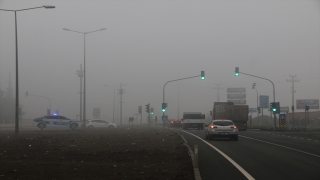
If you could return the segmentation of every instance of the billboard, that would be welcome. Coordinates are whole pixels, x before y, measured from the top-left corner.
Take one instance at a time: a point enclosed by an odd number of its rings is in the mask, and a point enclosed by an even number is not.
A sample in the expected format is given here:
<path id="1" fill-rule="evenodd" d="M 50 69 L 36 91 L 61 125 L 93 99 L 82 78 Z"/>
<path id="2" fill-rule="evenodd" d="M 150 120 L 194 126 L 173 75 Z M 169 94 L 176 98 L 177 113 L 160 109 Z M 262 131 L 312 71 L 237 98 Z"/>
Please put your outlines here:
<path id="1" fill-rule="evenodd" d="M 246 104 L 246 100 L 227 100 L 227 102 L 232 102 L 236 105 L 242 105 Z"/>
<path id="2" fill-rule="evenodd" d="M 239 105 L 246 104 L 246 89 L 244 88 L 227 88 L 227 102 L 233 102 L 235 105 Z"/>
<path id="3" fill-rule="evenodd" d="M 246 93 L 245 88 L 227 88 L 227 93 L 245 93 L 245 91 Z"/>
<path id="4" fill-rule="evenodd" d="M 308 105 L 309 107 L 309 109 L 319 109 L 319 99 L 299 99 L 301 100 L 296 100 L 296 109 L 304 110 L 305 109 L 305 105 Z"/>
<path id="5" fill-rule="evenodd" d="M 246 98 L 246 94 L 227 94 L 227 98 L 230 99 L 238 99 L 236 98 L 245 99 Z"/>

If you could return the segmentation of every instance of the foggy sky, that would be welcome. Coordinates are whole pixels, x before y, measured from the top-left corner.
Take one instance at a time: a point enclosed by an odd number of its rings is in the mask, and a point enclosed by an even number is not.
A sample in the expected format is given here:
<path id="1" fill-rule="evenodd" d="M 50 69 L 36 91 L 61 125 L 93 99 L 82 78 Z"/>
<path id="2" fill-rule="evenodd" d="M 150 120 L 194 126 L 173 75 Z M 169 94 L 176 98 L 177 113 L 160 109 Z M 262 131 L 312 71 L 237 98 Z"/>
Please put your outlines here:
<path id="1" fill-rule="evenodd" d="M 54 4 L 55 9 L 36 9 L 17 12 L 18 32 L 20 102 L 27 113 L 24 118 L 33 118 L 45 115 L 48 104 L 48 99 L 23 95 L 27 91 L 32 94 L 51 98 L 52 110 L 59 110 L 60 114 L 74 119 L 79 112 L 80 80 L 76 73 L 84 59 L 83 35 L 61 29 L 64 28 L 84 32 L 107 28 L 107 30 L 86 34 L 86 66 L 87 118 L 92 118 L 92 108 L 101 108 L 101 118 L 112 120 L 113 87 L 106 87 L 102 85 L 119 86 L 121 82 L 125 91 L 123 98 L 123 122 L 138 112 L 138 106 L 142 104 L 143 118 L 146 120 L 145 105 L 150 103 L 159 119 L 162 113 L 161 108 L 163 87 L 166 81 L 199 75 L 201 70 L 205 71 L 206 77 L 205 81 L 195 78 L 167 84 L 165 90 L 165 100 L 168 104 L 168 118 L 176 118 L 184 112 L 189 111 L 207 113 L 212 109 L 213 102 L 218 100 L 217 84 L 221 84 L 219 93 L 221 102 L 227 100 L 227 88 L 246 88 L 247 104 L 252 108 L 256 107 L 256 92 L 251 86 L 255 82 L 259 95 L 269 95 L 269 99 L 273 99 L 272 84 L 268 81 L 240 74 L 239 78 L 234 76 L 234 68 L 238 66 L 241 72 L 269 79 L 275 83 L 276 99 L 283 106 L 291 106 L 292 100 L 290 75 L 295 75 L 299 82 L 295 83 L 295 99 L 320 99 L 320 1 L 305 0 L 261 1 L 248 0 L 228 1 L 113 1 L 23 1 L 1 0 L 0 9 L 10 9 L 14 10 Z M 7 88 L 10 73 L 13 88 L 15 88 L 15 35 L 14 12 L 0 11 L 0 88 Z M 117 113 L 118 118 L 120 97 L 116 94 Z"/>

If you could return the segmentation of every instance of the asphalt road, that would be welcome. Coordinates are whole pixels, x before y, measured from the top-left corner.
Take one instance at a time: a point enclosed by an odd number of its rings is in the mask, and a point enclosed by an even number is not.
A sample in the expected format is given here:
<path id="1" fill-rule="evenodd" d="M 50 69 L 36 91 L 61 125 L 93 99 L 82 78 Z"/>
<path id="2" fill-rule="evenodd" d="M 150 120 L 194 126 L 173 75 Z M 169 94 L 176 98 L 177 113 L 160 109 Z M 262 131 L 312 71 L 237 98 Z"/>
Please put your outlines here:
<path id="1" fill-rule="evenodd" d="M 266 179 L 270 180 L 283 179 L 297 180 L 306 179 L 311 180 L 313 179 L 320 180 L 320 132 L 280 132 L 253 130 L 243 131 L 239 132 L 239 141 L 234 141 L 227 139 L 206 140 L 204 134 L 204 130 L 183 130 L 175 129 L 186 139 L 190 147 L 193 149 L 194 145 L 198 145 L 199 157 L 199 170 L 202 179 Z"/>

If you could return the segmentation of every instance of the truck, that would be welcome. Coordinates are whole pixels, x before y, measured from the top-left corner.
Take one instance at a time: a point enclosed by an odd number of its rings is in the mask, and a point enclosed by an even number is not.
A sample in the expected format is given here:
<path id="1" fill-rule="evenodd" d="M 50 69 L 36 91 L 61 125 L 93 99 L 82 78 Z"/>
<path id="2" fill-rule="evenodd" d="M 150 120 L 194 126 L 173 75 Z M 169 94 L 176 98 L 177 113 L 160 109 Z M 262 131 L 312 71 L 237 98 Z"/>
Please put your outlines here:
<path id="1" fill-rule="evenodd" d="M 240 130 L 246 131 L 247 127 L 248 116 L 249 110 L 249 106 L 247 105 L 234 105 L 234 103 L 232 102 L 215 102 L 214 105 L 213 109 L 212 118 L 213 120 L 220 119 L 225 119 L 232 120 L 238 128 Z"/>
<path id="2" fill-rule="evenodd" d="M 184 111 L 183 116 L 181 123 L 182 129 L 197 128 L 199 130 L 203 130 L 204 125 L 205 121 L 205 114 L 203 114 L 200 112 L 185 112 Z"/>

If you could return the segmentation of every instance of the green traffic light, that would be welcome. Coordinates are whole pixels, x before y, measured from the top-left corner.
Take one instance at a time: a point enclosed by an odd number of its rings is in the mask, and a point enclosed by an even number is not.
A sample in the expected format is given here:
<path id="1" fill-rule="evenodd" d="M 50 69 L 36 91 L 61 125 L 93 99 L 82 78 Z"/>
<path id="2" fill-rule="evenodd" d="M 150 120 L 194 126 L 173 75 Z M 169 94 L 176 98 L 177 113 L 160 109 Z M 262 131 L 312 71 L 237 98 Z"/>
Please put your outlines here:
<path id="1" fill-rule="evenodd" d="M 204 80 L 205 78 L 205 72 L 203 71 L 201 71 L 201 80 Z"/>
<path id="2" fill-rule="evenodd" d="M 235 70 L 235 76 L 239 76 L 239 67 L 236 67 Z"/>
<path id="3" fill-rule="evenodd" d="M 167 110 L 163 109 L 162 108 L 162 112 L 165 112 Z"/>
<path id="4" fill-rule="evenodd" d="M 273 110 L 274 113 L 276 110 L 276 108 L 271 109 Z"/>

